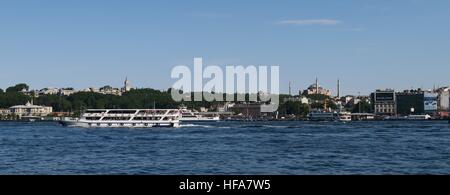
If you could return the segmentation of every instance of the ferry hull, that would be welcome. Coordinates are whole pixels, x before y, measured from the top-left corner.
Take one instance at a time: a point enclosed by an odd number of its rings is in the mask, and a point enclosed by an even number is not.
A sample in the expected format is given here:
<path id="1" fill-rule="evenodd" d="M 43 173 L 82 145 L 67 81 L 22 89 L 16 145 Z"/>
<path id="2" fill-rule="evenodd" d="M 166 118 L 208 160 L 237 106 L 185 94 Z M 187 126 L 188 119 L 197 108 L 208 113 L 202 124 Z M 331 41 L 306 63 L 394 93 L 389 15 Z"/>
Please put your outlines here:
<path id="1" fill-rule="evenodd" d="M 220 121 L 220 118 L 218 117 L 216 118 L 181 118 L 180 121 L 183 122 L 216 122 Z"/>

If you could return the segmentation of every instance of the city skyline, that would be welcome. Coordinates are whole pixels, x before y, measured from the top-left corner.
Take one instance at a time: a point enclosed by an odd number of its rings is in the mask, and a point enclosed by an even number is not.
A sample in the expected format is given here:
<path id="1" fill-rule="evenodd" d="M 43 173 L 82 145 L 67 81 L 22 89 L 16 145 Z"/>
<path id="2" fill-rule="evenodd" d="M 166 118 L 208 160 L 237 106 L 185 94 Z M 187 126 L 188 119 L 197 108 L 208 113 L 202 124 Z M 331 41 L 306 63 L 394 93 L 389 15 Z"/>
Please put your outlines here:
<path id="1" fill-rule="evenodd" d="M 126 75 L 132 82 L 134 87 L 146 87 L 165 90 L 175 82 L 170 77 L 171 68 L 177 65 L 192 65 L 192 58 L 202 56 L 206 65 L 280 65 L 280 92 L 287 94 L 290 80 L 293 92 L 306 89 L 318 77 L 321 85 L 335 93 L 337 78 L 341 80 L 341 94 L 368 94 L 376 89 L 393 88 L 399 91 L 414 88 L 431 89 L 435 86 L 448 86 L 449 58 L 446 53 L 450 48 L 450 28 L 448 22 L 450 2 L 442 1 L 430 4 L 426 1 L 416 0 L 364 2 L 358 1 L 334 2 L 288 1 L 284 3 L 251 1 L 241 2 L 173 1 L 169 3 L 162 1 L 135 1 L 125 3 L 118 1 L 104 1 L 62 2 L 47 0 L 48 1 L 22 2 L 12 1 L 0 3 L 0 24 L 3 29 L 0 33 L 0 64 L 2 71 L 0 88 L 4 89 L 18 83 L 28 83 L 32 88 L 41 89 L 47 87 L 73 87 L 79 89 L 90 87 L 121 86 Z"/>

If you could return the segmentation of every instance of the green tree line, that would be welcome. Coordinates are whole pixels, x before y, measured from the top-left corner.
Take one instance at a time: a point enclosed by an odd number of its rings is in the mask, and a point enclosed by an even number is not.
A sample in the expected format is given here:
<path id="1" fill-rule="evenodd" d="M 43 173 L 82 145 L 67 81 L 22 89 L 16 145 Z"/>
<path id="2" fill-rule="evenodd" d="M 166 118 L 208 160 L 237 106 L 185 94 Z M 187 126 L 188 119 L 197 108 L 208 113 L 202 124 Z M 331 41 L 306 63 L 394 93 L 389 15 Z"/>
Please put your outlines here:
<path id="1" fill-rule="evenodd" d="M 134 89 L 125 93 L 121 96 L 112 95 L 90 92 L 81 92 L 75 93 L 69 96 L 55 95 L 42 95 L 36 98 L 31 97 L 22 93 L 21 90 L 28 90 L 29 86 L 22 83 L 6 89 L 5 91 L 0 88 L 0 108 L 8 108 L 15 105 L 22 105 L 29 101 L 33 100 L 35 105 L 40 105 L 51 106 L 55 112 L 78 112 L 85 109 L 103 109 L 107 108 L 118 109 L 133 109 L 138 108 L 142 109 L 159 108 L 163 109 L 168 108 L 177 108 L 184 105 L 190 109 L 198 109 L 201 107 L 209 108 L 215 111 L 219 105 L 223 105 L 223 102 L 211 101 L 213 102 L 204 101 L 187 101 L 177 102 L 172 99 L 171 94 L 171 89 L 164 91 L 147 88 L 141 89 Z M 310 109 L 322 108 L 326 106 L 334 109 L 338 106 L 327 96 L 314 94 L 306 97 L 310 99 L 310 105 L 299 102 L 286 102 L 281 104 L 279 108 L 279 113 L 283 115 L 297 115 L 301 117 L 307 115 Z M 357 111 L 355 109 L 360 109 L 364 111 L 369 111 L 370 105 L 365 103 L 361 103 L 361 107 L 357 105 L 349 110 Z M 280 95 L 280 102 L 284 102 L 284 99 L 292 97 L 288 95 Z M 239 94 L 234 94 L 234 102 L 238 104 L 237 95 Z M 247 103 L 249 99 L 249 94 L 245 94 L 245 99 Z M 192 93 L 190 94 L 184 94 L 192 97 L 196 94 Z M 224 100 L 226 99 L 226 94 L 221 94 Z M 211 92 L 210 94 L 215 94 Z"/>
<path id="2" fill-rule="evenodd" d="M 55 95 L 41 95 L 38 97 L 34 98 L 23 93 L 20 91 L 29 89 L 28 85 L 24 84 L 20 84 L 8 88 L 6 91 L 0 90 L 0 108 L 8 108 L 15 105 L 22 105 L 29 101 L 33 100 L 35 105 L 40 105 L 51 106 L 55 112 L 75 112 L 86 109 L 103 109 L 107 108 L 118 109 L 144 109 L 157 108 L 162 109 L 177 108 L 181 106 L 185 106 L 191 109 L 199 109 L 200 107 L 211 108 L 215 110 L 218 106 L 224 104 L 221 102 L 213 101 L 211 102 L 203 100 L 204 101 L 186 101 L 177 102 L 172 99 L 171 94 L 171 89 L 164 91 L 147 88 L 139 89 L 134 89 L 119 96 L 90 92 L 81 92 L 75 93 L 69 96 Z M 245 94 L 246 101 L 248 101 L 249 94 Z M 192 99 L 193 100 L 194 93 L 185 95 L 191 95 Z M 237 103 L 236 98 L 238 94 L 233 94 Z M 225 100 L 225 94 L 222 94 L 224 98 Z"/>

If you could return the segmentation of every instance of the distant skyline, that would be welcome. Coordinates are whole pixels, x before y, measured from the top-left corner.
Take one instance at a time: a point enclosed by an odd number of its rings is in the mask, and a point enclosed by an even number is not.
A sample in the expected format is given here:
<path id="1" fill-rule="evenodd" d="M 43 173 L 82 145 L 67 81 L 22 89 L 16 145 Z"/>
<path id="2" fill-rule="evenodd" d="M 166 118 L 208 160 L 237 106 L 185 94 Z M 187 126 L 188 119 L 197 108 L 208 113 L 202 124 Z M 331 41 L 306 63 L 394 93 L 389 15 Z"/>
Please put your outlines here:
<path id="1" fill-rule="evenodd" d="M 368 94 L 376 89 L 391 88 L 398 90 L 417 88 L 431 89 L 435 86 L 450 86 L 450 54 L 450 11 L 450 1 L 442 0 L 429 1 L 423 0 L 374 1 L 364 0 L 320 1 L 314 0 L 259 1 L 253 0 L 242 1 L 232 0 L 223 1 L 189 0 L 154 1 L 134 0 L 127 1 L 111 0 L 82 0 L 78 1 L 36 0 L 25 1 L 7 0 L 0 2 L 0 88 L 4 89 L 18 83 L 27 83 L 34 89 L 49 87 L 73 87 L 79 89 L 105 86 L 122 87 L 126 76 L 134 87 L 147 87 L 165 90 L 175 82 L 170 76 L 171 68 L 178 65 L 193 65 L 193 57 L 203 57 L 204 65 L 280 65 L 280 88 L 282 93 L 287 93 L 290 80 L 294 94 L 314 83 L 317 76 L 321 85 L 336 94 L 337 78 L 341 81 L 341 94 Z"/>

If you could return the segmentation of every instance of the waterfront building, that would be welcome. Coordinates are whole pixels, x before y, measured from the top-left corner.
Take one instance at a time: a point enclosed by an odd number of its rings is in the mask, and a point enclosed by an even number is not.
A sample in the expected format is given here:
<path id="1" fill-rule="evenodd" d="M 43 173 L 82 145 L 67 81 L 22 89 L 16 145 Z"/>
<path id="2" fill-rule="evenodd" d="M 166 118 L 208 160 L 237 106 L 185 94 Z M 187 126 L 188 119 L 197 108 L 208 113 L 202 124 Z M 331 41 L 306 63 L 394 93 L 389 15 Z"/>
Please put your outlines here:
<path id="1" fill-rule="evenodd" d="M 446 88 L 442 88 L 438 89 L 439 98 L 437 99 L 439 100 L 438 109 L 440 111 L 450 111 L 450 87 L 444 87 Z"/>
<path id="2" fill-rule="evenodd" d="M 331 96 L 332 95 L 331 91 L 320 86 L 319 83 L 318 79 L 316 77 L 316 82 L 308 87 L 306 90 L 304 90 L 303 94 L 306 95 L 320 94 L 321 95 Z"/>
<path id="3" fill-rule="evenodd" d="M 231 111 L 238 115 L 243 117 L 247 119 L 253 119 L 260 118 L 264 116 L 267 116 L 267 113 L 265 113 L 261 112 L 261 107 L 262 105 L 258 103 L 243 103 L 241 104 L 236 104 L 231 107 L 229 107 L 229 111 Z"/>
<path id="4" fill-rule="evenodd" d="M 0 109 L 0 116 L 5 116 L 11 114 L 10 109 Z"/>
<path id="5" fill-rule="evenodd" d="M 421 115 L 425 113 L 424 94 L 425 92 L 420 89 L 416 89 L 418 90 L 404 90 L 406 91 L 396 93 L 397 103 L 397 114 L 405 116 L 412 115 Z"/>
<path id="6" fill-rule="evenodd" d="M 425 92 L 424 93 L 424 110 L 426 114 L 433 114 L 433 115 L 437 113 L 438 109 L 438 93 L 437 93 L 433 91 L 427 91 Z"/>
<path id="7" fill-rule="evenodd" d="M 392 116 L 396 115 L 396 105 L 397 103 L 396 98 L 395 91 L 391 89 L 388 89 L 384 90 L 377 90 L 373 93 L 371 95 L 372 100 L 373 104 L 373 109 L 375 114 L 378 115 Z"/>
<path id="8" fill-rule="evenodd" d="M 450 106 L 450 87 L 445 87 L 437 90 L 439 96 L 438 97 L 438 114 L 440 118 L 449 118 Z"/>
<path id="9" fill-rule="evenodd" d="M 10 113 L 19 116 L 47 116 L 53 112 L 53 108 L 51 107 L 43 106 L 33 105 L 33 102 L 28 102 L 24 105 L 18 105 L 10 107 Z"/>

